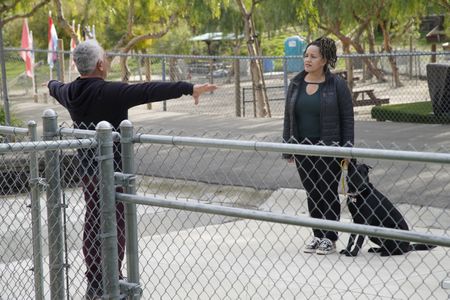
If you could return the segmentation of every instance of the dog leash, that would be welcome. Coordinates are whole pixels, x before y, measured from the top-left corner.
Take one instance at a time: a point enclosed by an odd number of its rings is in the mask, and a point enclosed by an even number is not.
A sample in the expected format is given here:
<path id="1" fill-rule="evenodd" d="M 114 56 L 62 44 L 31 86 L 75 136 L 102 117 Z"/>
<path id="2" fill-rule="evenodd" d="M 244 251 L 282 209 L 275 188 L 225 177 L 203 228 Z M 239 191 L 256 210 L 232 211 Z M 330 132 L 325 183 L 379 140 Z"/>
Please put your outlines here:
<path id="1" fill-rule="evenodd" d="M 346 159 L 342 159 L 340 163 L 341 171 L 342 174 L 344 171 L 348 171 L 348 161 Z M 343 190 L 344 197 L 347 197 L 347 194 L 345 188 L 345 176 L 341 176 L 342 192 Z"/>

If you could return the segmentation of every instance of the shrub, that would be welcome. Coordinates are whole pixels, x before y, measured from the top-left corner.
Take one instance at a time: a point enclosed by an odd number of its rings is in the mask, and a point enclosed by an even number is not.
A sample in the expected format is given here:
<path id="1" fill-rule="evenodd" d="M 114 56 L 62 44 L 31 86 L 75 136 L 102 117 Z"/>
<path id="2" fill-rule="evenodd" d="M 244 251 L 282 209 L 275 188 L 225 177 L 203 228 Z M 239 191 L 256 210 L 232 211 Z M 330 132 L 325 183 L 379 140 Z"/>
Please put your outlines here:
<path id="1" fill-rule="evenodd" d="M 409 103 L 403 104 L 398 104 L 378 106 L 373 107 L 371 111 L 371 116 L 378 121 L 383 121 L 404 122 L 415 123 L 438 124 L 446 124 L 450 123 L 450 116 L 437 116 L 433 113 L 431 101 L 426 101 L 424 102 Z"/>

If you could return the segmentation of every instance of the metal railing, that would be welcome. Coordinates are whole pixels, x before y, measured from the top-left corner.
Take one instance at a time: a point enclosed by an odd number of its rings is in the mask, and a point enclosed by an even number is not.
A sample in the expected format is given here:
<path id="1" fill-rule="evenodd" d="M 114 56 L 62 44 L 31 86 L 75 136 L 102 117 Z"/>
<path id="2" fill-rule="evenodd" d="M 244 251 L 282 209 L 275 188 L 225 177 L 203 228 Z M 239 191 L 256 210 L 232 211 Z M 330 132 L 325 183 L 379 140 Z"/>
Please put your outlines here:
<path id="1" fill-rule="evenodd" d="M 81 298 L 84 292 L 83 259 L 81 245 L 80 219 L 84 211 L 80 189 L 72 183 L 77 175 L 74 150 L 93 148 L 99 165 L 99 187 L 102 200 L 102 254 L 104 299 L 115 299 L 126 294 L 130 299 L 217 298 L 299 298 L 367 297 L 382 295 L 389 298 L 441 299 L 448 296 L 448 262 L 450 242 L 448 235 L 450 227 L 447 196 L 449 190 L 450 154 L 443 153 L 285 144 L 254 141 L 135 133 L 132 122 L 122 121 L 119 135 L 105 122 L 99 123 L 94 131 L 58 127 L 56 113 L 47 110 L 43 116 L 43 141 L 37 141 L 36 123 L 30 122 L 28 128 L 0 127 L 0 135 L 29 135 L 30 141 L 0 145 L 3 172 L 27 173 L 19 183 L 23 187 L 14 193 L 7 181 L 0 181 L 5 196 L 1 204 L 5 213 L 0 238 L 7 242 L 0 266 L 5 276 L 0 278 L 2 296 L 6 299 Z M 356 158 L 372 165 L 371 182 L 387 195 L 409 223 L 410 231 L 351 223 L 351 217 L 343 203 L 341 221 L 309 218 L 303 203 L 308 199 L 296 178 L 296 169 L 281 160 L 280 153 L 323 157 Z M 339 248 L 346 234 L 350 233 L 440 246 L 432 250 L 384 258 L 366 251 L 354 259 L 336 254 L 321 257 L 300 252 L 309 228 L 340 231 Z M 126 259 L 127 281 L 119 281 L 117 264 L 116 219 L 114 207 L 116 200 L 126 205 Z M 122 173 L 113 173 L 114 141 L 121 141 Z M 27 191 L 31 191 L 31 216 L 17 219 L 17 215 L 24 214 L 21 203 L 27 202 Z M 115 191 L 115 185 L 123 185 L 124 193 Z M 46 192 L 45 203 L 40 192 L 44 187 Z M 344 201 L 346 187 L 338 195 Z M 23 234 L 29 224 L 32 235 Z M 15 249 L 7 249 L 14 241 L 18 243 Z M 33 269 L 33 277 L 28 276 L 28 269 Z"/>

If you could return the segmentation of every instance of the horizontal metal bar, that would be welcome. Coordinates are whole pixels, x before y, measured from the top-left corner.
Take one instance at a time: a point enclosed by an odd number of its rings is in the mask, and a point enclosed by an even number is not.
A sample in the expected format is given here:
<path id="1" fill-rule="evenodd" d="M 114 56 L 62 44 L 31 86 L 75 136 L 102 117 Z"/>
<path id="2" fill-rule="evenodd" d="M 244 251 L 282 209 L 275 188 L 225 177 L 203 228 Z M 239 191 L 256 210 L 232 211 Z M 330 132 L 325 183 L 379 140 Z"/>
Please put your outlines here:
<path id="1" fill-rule="evenodd" d="M 23 152 L 43 151 L 48 150 L 71 149 L 86 148 L 90 148 L 98 146 L 96 140 L 90 139 L 75 139 L 73 140 L 68 140 L 46 141 L 34 142 L 12 143 L 6 143 L 0 144 L 0 154 L 5 153 L 18 151 Z"/>
<path id="2" fill-rule="evenodd" d="M 450 164 L 450 154 L 443 153 L 423 152 L 393 150 L 377 149 L 370 149 L 350 147 L 343 147 L 325 146 L 279 143 L 263 142 L 239 140 L 212 139 L 208 138 L 167 136 L 165 135 L 149 135 L 143 134 L 141 135 L 136 135 L 133 141 L 137 143 L 145 143 L 164 144 L 178 146 L 186 146 L 216 148 L 234 150 L 260 151 L 281 153 L 298 154 L 316 156 L 342 157 L 345 158 L 366 158 L 424 162 L 441 163 Z"/>
<path id="3" fill-rule="evenodd" d="M 140 57 L 166 59 L 172 58 L 187 59 L 220 59 L 224 60 L 229 59 L 239 59 L 243 60 L 256 59 L 296 59 L 303 58 L 303 55 L 291 56 L 218 56 L 196 55 L 184 55 L 162 54 L 139 54 L 133 53 L 133 54 L 118 52 L 107 52 L 107 55 L 123 57 Z M 338 58 L 342 58 L 385 57 L 410 56 L 426 56 L 437 55 L 437 56 L 444 55 L 442 56 L 450 55 L 450 51 L 439 51 L 435 52 L 429 51 L 410 51 L 408 52 L 391 52 L 369 53 L 360 53 L 338 54 Z M 5 52 L 29 51 L 37 53 L 48 53 L 48 49 L 35 49 L 31 50 L 27 49 L 9 47 L 4 49 Z M 58 54 L 61 53 L 68 55 L 72 52 L 68 51 L 56 50 L 58 51 L 50 51 Z"/>
<path id="4" fill-rule="evenodd" d="M 307 217 L 297 216 L 247 209 L 184 201 L 171 200 L 120 193 L 116 193 L 116 199 L 122 202 L 154 206 L 198 212 L 248 219 L 299 226 L 359 234 L 370 236 L 399 240 L 422 243 L 447 247 L 450 247 L 450 237 L 434 235 L 423 233 L 373 226 L 318 219 Z"/>
<path id="5" fill-rule="evenodd" d="M 94 130 L 81 129 L 69 128 L 60 128 L 58 131 L 60 136 L 71 136 L 83 138 L 84 137 L 88 138 L 91 137 L 95 137 L 96 135 L 96 131 Z M 113 137 L 113 141 L 120 141 L 120 137 L 121 137 L 119 132 L 114 132 L 112 133 Z"/>
<path id="6" fill-rule="evenodd" d="M 95 137 L 96 133 L 96 131 L 94 130 L 76 129 L 72 128 L 59 128 L 58 132 L 60 136 L 66 136 L 83 137 L 87 137 L 87 138 L 91 137 Z"/>
<path id="7" fill-rule="evenodd" d="M 28 135 L 28 128 L 24 128 L 7 126 L 0 125 L 0 134 L 4 134 L 21 135 Z"/>

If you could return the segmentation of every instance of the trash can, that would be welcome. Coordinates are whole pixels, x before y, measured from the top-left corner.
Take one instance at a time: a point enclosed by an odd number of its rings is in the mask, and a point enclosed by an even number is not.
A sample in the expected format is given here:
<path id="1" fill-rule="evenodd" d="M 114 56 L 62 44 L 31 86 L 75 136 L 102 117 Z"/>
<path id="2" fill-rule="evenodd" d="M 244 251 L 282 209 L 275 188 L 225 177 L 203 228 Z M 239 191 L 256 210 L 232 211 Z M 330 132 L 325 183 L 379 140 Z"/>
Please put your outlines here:
<path id="1" fill-rule="evenodd" d="M 302 38 L 298 36 L 293 36 L 287 38 L 284 43 L 284 51 L 286 57 L 293 56 L 302 56 L 306 46 L 306 41 Z M 288 57 L 286 61 L 287 67 L 287 72 L 299 72 L 304 70 L 304 66 L 303 57 L 299 58 L 294 58 L 290 59 Z"/>
<path id="2" fill-rule="evenodd" d="M 450 116 L 450 64 L 436 63 L 431 63 L 426 65 L 428 86 L 434 114 L 437 116 Z"/>

